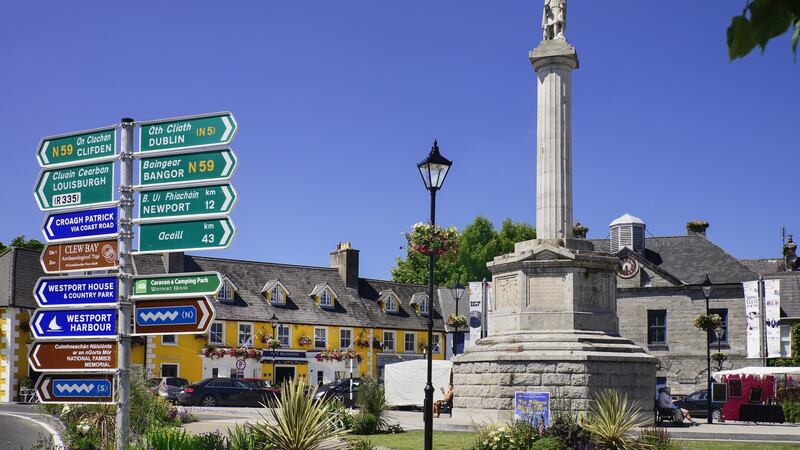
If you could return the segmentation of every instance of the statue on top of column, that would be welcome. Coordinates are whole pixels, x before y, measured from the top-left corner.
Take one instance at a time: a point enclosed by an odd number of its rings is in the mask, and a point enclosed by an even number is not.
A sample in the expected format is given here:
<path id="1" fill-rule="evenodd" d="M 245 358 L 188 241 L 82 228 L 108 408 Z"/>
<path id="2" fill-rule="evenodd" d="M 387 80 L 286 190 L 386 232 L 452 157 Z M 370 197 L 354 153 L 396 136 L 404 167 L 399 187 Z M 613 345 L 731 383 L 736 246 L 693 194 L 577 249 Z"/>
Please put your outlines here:
<path id="1" fill-rule="evenodd" d="M 564 39 L 564 33 L 566 26 L 566 0 L 545 0 L 544 7 L 542 24 L 543 32 L 543 40 L 550 40 L 558 38 Z"/>

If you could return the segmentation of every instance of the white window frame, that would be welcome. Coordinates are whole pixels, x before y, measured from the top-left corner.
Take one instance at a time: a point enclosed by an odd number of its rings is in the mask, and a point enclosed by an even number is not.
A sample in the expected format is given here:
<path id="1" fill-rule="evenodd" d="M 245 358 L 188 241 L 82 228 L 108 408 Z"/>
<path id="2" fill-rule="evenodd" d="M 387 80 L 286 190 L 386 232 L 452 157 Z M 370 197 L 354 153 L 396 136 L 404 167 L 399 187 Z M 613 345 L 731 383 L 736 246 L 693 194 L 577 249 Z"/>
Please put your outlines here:
<path id="1" fill-rule="evenodd" d="M 226 329 L 225 322 L 218 321 L 214 321 L 211 325 L 209 332 L 209 344 L 218 345 L 225 345 L 225 331 Z M 212 331 L 215 325 L 221 326 L 222 332 L 220 333 L 221 339 L 220 341 L 215 341 L 211 338 L 214 334 Z"/>
<path id="2" fill-rule="evenodd" d="M 237 327 L 237 347 L 241 347 L 244 346 L 249 347 L 253 347 L 254 343 L 253 333 L 254 327 L 252 322 L 238 322 Z M 249 342 L 242 342 L 241 337 L 242 339 L 242 328 L 243 324 L 250 327 L 249 335 L 250 333 Z"/>
<path id="3" fill-rule="evenodd" d="M 233 302 L 234 296 L 234 291 L 232 283 L 226 279 L 224 279 L 222 285 L 218 294 L 218 300 L 225 302 Z"/>
<path id="4" fill-rule="evenodd" d="M 276 334 L 277 334 L 276 338 L 281 342 L 281 346 L 287 348 L 291 348 L 292 344 L 292 327 L 287 324 L 279 324 L 276 329 Z M 280 335 L 281 337 L 280 331 L 283 329 L 288 330 L 288 342 L 284 343 L 283 341 L 280 341 Z"/>
<path id="5" fill-rule="evenodd" d="M 384 330 L 382 335 L 383 339 L 383 350 L 385 351 L 396 352 L 397 345 L 396 336 L 396 331 L 390 331 Z M 392 347 L 388 349 L 387 341 L 390 341 L 392 343 Z M 387 336 L 391 336 L 391 339 L 387 340 Z"/>
<path id="6" fill-rule="evenodd" d="M 178 344 L 178 335 L 174 334 L 165 334 L 161 335 L 161 345 L 164 346 L 177 346 Z M 171 337 L 173 338 L 173 342 L 167 342 L 163 339 L 167 337 Z"/>
<path id="7" fill-rule="evenodd" d="M 789 358 L 792 354 L 792 340 L 791 325 L 779 325 L 780 337 L 780 343 L 781 357 Z"/>
<path id="8" fill-rule="evenodd" d="M 319 303 L 320 307 L 331 308 L 334 306 L 334 297 L 330 289 L 326 288 L 320 292 L 319 297 Z M 327 303 L 322 300 L 327 298 L 328 302 Z"/>
<path id="9" fill-rule="evenodd" d="M 390 295 L 388 296 L 387 296 L 385 305 L 384 310 L 385 312 L 396 313 L 398 310 L 398 303 L 394 296 Z"/>
<path id="10" fill-rule="evenodd" d="M 405 332 L 404 335 L 404 353 L 415 353 L 417 352 L 416 333 L 414 332 Z M 407 340 L 406 338 L 411 335 L 413 339 L 412 342 L 411 350 L 408 349 L 407 344 Z"/>
<path id="11" fill-rule="evenodd" d="M 326 350 L 328 346 L 329 342 L 328 337 L 328 328 L 326 327 L 315 327 L 314 329 L 313 346 L 315 350 L 319 349 L 324 350 Z M 325 342 L 324 346 L 322 347 L 317 346 L 317 331 L 320 330 L 324 332 Z"/>
<path id="12" fill-rule="evenodd" d="M 424 315 L 427 316 L 428 314 L 428 299 L 427 294 L 426 296 L 422 298 L 420 302 L 418 303 L 419 311 L 420 315 Z"/>
<path id="13" fill-rule="evenodd" d="M 286 304 L 286 293 L 277 282 L 270 290 L 270 303 L 281 304 Z"/>
<path id="14" fill-rule="evenodd" d="M 339 331 L 339 348 L 341 349 L 345 349 L 349 347 L 353 344 L 353 338 L 354 330 L 351 328 L 340 328 Z M 349 339 L 348 337 L 349 342 L 348 345 L 343 345 L 342 340 L 342 333 L 345 332 L 349 332 Z"/>
<path id="15" fill-rule="evenodd" d="M 163 362 L 159 364 L 159 376 L 164 377 L 163 372 L 163 368 L 165 365 L 168 366 L 175 366 L 176 368 L 176 373 L 175 377 L 180 377 L 180 363 L 172 362 L 166 363 L 168 362 Z"/>
<path id="16" fill-rule="evenodd" d="M 441 354 L 442 352 L 442 343 L 441 334 L 435 333 L 433 335 L 433 354 Z"/>

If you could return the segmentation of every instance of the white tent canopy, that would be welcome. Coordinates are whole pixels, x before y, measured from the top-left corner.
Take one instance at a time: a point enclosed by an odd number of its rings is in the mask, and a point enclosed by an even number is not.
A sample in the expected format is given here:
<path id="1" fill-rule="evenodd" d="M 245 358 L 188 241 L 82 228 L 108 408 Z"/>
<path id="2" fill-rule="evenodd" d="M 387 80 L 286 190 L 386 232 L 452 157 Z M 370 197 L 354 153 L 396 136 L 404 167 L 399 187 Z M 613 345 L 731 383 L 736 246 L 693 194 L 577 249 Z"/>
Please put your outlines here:
<path id="1" fill-rule="evenodd" d="M 792 374 L 793 375 L 800 375 L 800 367 L 766 367 L 755 366 L 749 367 L 720 371 L 713 374 L 714 379 L 719 382 L 721 381 L 723 376 L 739 375 L 741 376 L 750 375 L 758 377 L 763 377 L 767 376 Z"/>
<path id="2" fill-rule="evenodd" d="M 385 365 L 384 382 L 386 402 L 390 406 L 417 406 L 422 407 L 424 403 L 424 388 L 427 382 L 427 360 L 421 359 Z M 444 396 L 439 388 L 446 388 L 450 380 L 452 365 L 451 361 L 437 360 L 432 360 L 432 383 L 434 387 L 434 400 L 441 400 Z"/>

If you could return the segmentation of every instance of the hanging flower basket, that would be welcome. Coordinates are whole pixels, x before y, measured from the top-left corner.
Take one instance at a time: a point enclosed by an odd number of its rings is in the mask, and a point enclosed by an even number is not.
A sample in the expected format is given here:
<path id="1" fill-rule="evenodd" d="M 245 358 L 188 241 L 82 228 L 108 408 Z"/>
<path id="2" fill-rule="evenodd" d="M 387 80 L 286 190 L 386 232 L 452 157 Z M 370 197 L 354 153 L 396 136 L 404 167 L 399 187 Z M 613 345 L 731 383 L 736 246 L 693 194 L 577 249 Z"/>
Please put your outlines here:
<path id="1" fill-rule="evenodd" d="M 363 348 L 369 348 L 370 346 L 370 342 L 366 339 L 357 339 L 356 341 L 356 345 Z"/>
<path id="2" fill-rule="evenodd" d="M 720 352 L 716 352 L 712 354 L 711 355 L 711 359 L 717 362 L 723 362 L 727 360 L 727 356 Z"/>
<path id="3" fill-rule="evenodd" d="M 423 352 L 423 353 L 426 352 L 428 347 L 426 343 L 421 343 L 419 346 L 419 350 Z"/>
<path id="4" fill-rule="evenodd" d="M 440 256 L 456 251 L 458 247 L 460 239 L 460 235 L 456 227 L 453 226 L 445 228 L 424 223 L 418 223 L 412 226 L 411 232 L 407 233 L 406 238 L 411 249 L 423 255 L 429 256 L 433 255 Z"/>
<path id="5" fill-rule="evenodd" d="M 466 327 L 467 323 L 466 318 L 460 315 L 450 314 L 446 321 L 447 326 L 451 328 L 462 328 Z"/>
<path id="6" fill-rule="evenodd" d="M 276 349 L 281 348 L 281 344 L 279 340 L 271 338 L 267 340 L 266 344 L 269 349 Z"/>
<path id="7" fill-rule="evenodd" d="M 706 315 L 704 314 L 699 314 L 694 320 L 694 326 L 700 330 L 711 331 L 718 327 L 722 325 L 722 317 L 717 314 Z"/>
<path id="8" fill-rule="evenodd" d="M 309 336 L 301 336 L 298 341 L 300 346 L 306 346 L 311 345 L 313 341 L 312 340 Z"/>
<path id="9" fill-rule="evenodd" d="M 373 338 L 373 340 L 372 345 L 373 349 L 377 349 L 379 350 L 383 348 L 383 344 L 376 338 Z"/>
<path id="10" fill-rule="evenodd" d="M 336 351 L 328 350 L 330 351 L 319 352 L 315 357 L 317 361 L 322 362 L 342 361 L 348 359 L 354 359 L 361 363 L 362 359 L 362 356 L 356 352 L 352 351 Z"/>

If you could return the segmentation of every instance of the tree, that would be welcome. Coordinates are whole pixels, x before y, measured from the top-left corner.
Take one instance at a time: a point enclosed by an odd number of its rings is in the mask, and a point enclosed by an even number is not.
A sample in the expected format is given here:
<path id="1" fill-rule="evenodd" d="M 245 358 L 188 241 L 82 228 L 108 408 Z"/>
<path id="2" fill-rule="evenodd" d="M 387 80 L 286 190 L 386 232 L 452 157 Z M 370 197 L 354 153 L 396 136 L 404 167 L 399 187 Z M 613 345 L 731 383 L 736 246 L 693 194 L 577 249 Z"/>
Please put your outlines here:
<path id="1" fill-rule="evenodd" d="M 800 0 L 748 0 L 741 15 L 732 18 L 731 24 L 727 30 L 727 43 L 730 60 L 746 56 L 751 50 L 757 46 L 763 51 L 770 40 L 787 32 L 790 28 L 794 29 L 792 40 L 792 51 L 796 61 L 796 53 L 798 42 L 800 38 Z"/>
<path id="2" fill-rule="evenodd" d="M 514 223 L 508 218 L 502 223 L 500 231 L 496 231 L 492 223 L 484 216 L 478 215 L 473 222 L 463 229 L 458 252 L 436 259 L 435 268 L 435 284 L 439 286 L 448 286 L 458 281 L 464 283 L 492 277 L 485 264 L 500 254 L 512 252 L 515 243 L 535 238 L 535 230 L 531 225 L 524 223 Z M 428 284 L 428 257 L 407 248 L 406 258 L 398 257 L 396 265 L 392 270 L 393 281 L 417 284 Z"/>
<path id="3" fill-rule="evenodd" d="M 32 250 L 41 251 L 44 249 L 44 244 L 40 241 L 34 239 L 26 240 L 24 235 L 19 235 L 11 241 L 11 242 L 7 247 L 4 243 L 0 242 L 0 254 L 4 253 L 7 250 L 11 247 L 15 247 L 28 249 Z"/>

